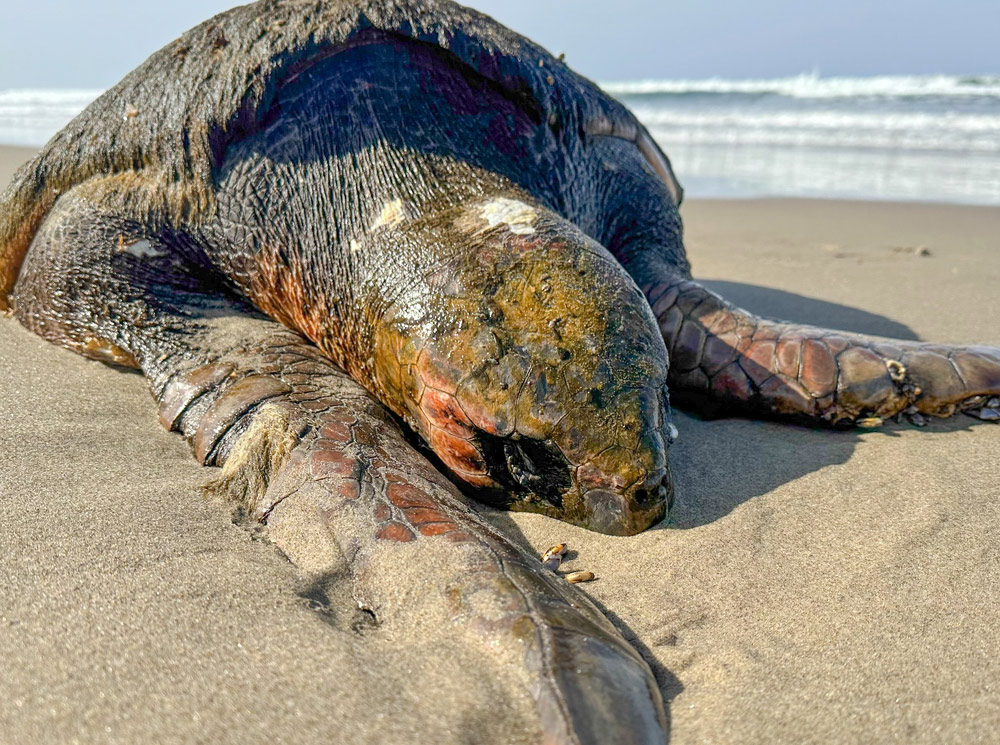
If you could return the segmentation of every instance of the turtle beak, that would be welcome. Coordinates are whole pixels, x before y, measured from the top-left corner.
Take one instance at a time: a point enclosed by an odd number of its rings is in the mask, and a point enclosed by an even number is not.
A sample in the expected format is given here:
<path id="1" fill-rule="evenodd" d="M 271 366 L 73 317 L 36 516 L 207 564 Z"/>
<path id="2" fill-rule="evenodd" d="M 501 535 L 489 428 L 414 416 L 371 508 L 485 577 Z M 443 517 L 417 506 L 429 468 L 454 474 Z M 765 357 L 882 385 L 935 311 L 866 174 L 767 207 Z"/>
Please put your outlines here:
<path id="1" fill-rule="evenodd" d="M 585 493 L 583 504 L 585 516 L 581 523 L 584 527 L 604 534 L 626 536 L 641 532 L 664 518 L 673 500 L 674 488 L 669 468 L 654 474 L 625 492 L 619 492 L 606 488 L 594 488 Z"/>

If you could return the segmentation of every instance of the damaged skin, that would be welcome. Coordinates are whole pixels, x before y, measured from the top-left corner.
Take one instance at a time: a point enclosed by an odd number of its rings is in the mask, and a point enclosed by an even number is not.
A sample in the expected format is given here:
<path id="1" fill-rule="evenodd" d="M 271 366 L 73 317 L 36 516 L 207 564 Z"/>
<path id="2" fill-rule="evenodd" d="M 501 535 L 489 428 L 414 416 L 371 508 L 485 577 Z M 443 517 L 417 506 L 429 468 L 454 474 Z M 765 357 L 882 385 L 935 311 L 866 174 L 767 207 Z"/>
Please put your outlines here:
<path id="1" fill-rule="evenodd" d="M 137 368 L 147 377 L 164 426 L 184 434 L 200 463 L 224 467 L 211 489 L 267 534 L 304 573 L 344 572 L 371 617 L 423 623 L 421 634 L 448 634 L 517 676 L 535 707 L 544 743 L 662 745 L 668 728 L 651 670 L 599 611 L 553 573 L 565 551 L 553 549 L 541 563 L 485 524 L 456 488 L 492 505 L 537 512 L 609 534 L 631 535 L 664 518 L 673 493 L 666 449 L 676 436 L 666 394 L 701 410 L 778 417 L 831 426 L 869 426 L 898 414 L 915 421 L 964 411 L 985 420 L 1000 420 L 1000 349 L 881 340 L 763 319 L 728 303 L 691 279 L 678 208 L 683 194 L 666 157 L 631 112 L 536 45 L 470 9 L 442 0 L 327 0 L 308 4 L 267 0 L 218 15 L 151 57 L 55 136 L 0 197 L 0 308 L 51 342 L 105 362 Z M 433 463 L 407 442 L 399 422 L 430 452 Z M 578 571 L 569 582 L 591 581 L 593 574 Z"/>
<path id="2" fill-rule="evenodd" d="M 428 275 L 389 308 L 377 333 L 373 388 L 430 445 L 440 460 L 483 501 L 502 507 L 539 512 L 607 533 L 632 534 L 663 518 L 672 491 L 667 464 L 669 412 L 666 402 L 666 356 L 653 321 L 631 279 L 601 246 L 542 208 L 506 197 L 473 204 L 410 228 L 428 242 L 465 243 L 470 249 Z M 496 221 L 498 211 L 513 222 Z"/>
<path id="3" fill-rule="evenodd" d="M 471 495 L 494 506 L 541 513 L 605 533 L 631 535 L 663 519 L 673 495 L 666 450 L 674 435 L 667 400 L 667 354 L 654 317 L 632 277 L 603 245 L 551 206 L 551 195 L 536 191 L 550 177 L 546 162 L 519 174 L 516 166 L 540 136 L 555 145 L 555 133 L 538 129 L 533 109 L 420 46 L 392 43 L 355 47 L 316 65 L 312 78 L 297 80 L 276 101 L 282 115 L 254 137 L 231 148 L 220 178 L 219 216 L 200 235 L 210 254 L 265 312 L 306 335 L 413 429 L 454 479 Z M 247 212 L 246 184 L 267 182 L 289 197 L 263 213 Z M 325 165 L 308 178 L 289 164 L 286 149 L 310 142 L 309 159 Z M 335 220 L 316 215 L 306 236 L 301 235 L 301 214 L 314 214 L 332 194 Z M 358 122 L 351 111 L 383 112 L 377 128 Z M 328 126 L 331 137 L 318 143 L 305 131 Z M 452 130 L 447 153 L 436 142 L 445 130 Z M 334 130 L 353 132 L 349 143 L 332 136 Z M 386 112 L 386 89 L 391 89 L 395 113 Z"/>

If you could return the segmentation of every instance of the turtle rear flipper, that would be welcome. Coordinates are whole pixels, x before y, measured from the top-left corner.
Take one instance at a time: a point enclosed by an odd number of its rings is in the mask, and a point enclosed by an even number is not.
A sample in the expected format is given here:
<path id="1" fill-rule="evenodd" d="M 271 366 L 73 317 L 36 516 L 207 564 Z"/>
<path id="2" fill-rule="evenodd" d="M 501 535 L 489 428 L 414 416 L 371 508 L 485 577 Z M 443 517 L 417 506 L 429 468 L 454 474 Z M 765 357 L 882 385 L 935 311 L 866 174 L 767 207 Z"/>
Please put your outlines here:
<path id="1" fill-rule="evenodd" d="M 14 292 L 19 321 L 46 338 L 93 358 L 140 369 L 147 377 L 164 425 L 187 436 L 200 462 L 223 467 L 208 489 L 228 502 L 238 519 L 263 532 L 308 577 L 348 576 L 361 623 L 402 627 L 423 646 L 451 651 L 442 664 L 474 659 L 477 678 L 487 678 L 515 713 L 520 701 L 533 701 L 537 719 L 526 728 L 541 727 L 544 741 L 555 743 L 663 743 L 665 724 L 660 692 L 646 663 L 584 596 L 498 533 L 473 510 L 453 485 L 407 444 L 397 423 L 376 400 L 305 340 L 226 292 L 194 240 L 109 215 L 78 189 L 61 196 L 35 236 Z"/>
<path id="2" fill-rule="evenodd" d="M 764 319 L 730 304 L 700 284 L 666 270 L 637 278 L 657 318 L 670 355 L 670 385 L 675 403 L 687 401 L 708 412 L 760 414 L 840 425 L 877 423 L 886 418 L 902 414 L 921 425 L 925 416 L 944 417 L 961 412 L 989 421 L 1000 420 L 1000 349 L 982 346 L 952 346 L 880 338 Z"/>

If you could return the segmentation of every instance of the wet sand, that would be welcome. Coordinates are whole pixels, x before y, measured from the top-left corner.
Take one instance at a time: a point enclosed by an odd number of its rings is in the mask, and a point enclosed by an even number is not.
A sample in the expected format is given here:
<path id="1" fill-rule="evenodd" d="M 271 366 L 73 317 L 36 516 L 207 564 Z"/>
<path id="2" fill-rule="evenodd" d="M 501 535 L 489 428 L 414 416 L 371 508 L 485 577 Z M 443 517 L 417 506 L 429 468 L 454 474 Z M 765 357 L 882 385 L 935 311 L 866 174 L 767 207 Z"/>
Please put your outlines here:
<path id="1" fill-rule="evenodd" d="M 1000 628 L 995 619 L 1000 603 L 1000 427 L 961 418 L 920 429 L 893 424 L 876 431 L 838 433 L 741 420 L 705 421 L 678 413 L 680 439 L 671 452 L 679 498 L 670 522 L 633 538 L 608 538 L 537 516 L 490 513 L 495 524 L 537 549 L 567 539 L 577 554 L 568 566 L 593 570 L 600 579 L 582 588 L 603 607 L 653 665 L 668 705 L 672 742 L 831 743 L 958 743 L 990 741 L 1000 729 Z M 426 640 L 355 635 L 324 621 L 303 598 L 304 582 L 277 552 L 232 524 L 224 506 L 203 499 L 198 488 L 207 478 L 180 438 L 160 430 L 143 381 L 43 343 L 9 320 L 0 323 L 0 623 L 0 743 L 127 742 L 299 743 L 342 742 L 512 742 L 532 734 L 484 699 L 488 692 L 474 666 L 458 681 L 429 665 Z M 695 274 L 729 298 L 767 315 L 904 338 L 1000 344 L 1000 212 L 998 208 L 801 200 L 693 201 L 682 208 Z M 0 184 L 31 151 L 0 147 Z"/>

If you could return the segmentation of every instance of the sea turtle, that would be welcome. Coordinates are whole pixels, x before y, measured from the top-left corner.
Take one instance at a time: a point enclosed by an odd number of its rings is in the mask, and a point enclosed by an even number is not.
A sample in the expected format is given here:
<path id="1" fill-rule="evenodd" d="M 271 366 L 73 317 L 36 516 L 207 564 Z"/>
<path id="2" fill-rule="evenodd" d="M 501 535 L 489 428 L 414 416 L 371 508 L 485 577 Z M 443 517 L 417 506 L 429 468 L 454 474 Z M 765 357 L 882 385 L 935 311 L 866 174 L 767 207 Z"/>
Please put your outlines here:
<path id="1" fill-rule="evenodd" d="M 161 50 L 88 107 L 19 172 L 0 200 L 0 304 L 38 335 L 90 357 L 143 371 L 165 427 L 184 433 L 201 463 L 223 467 L 212 486 L 307 573 L 350 572 L 357 602 L 376 618 L 405 613 L 424 629 L 446 627 L 516 669 L 537 707 L 546 743 L 661 743 L 665 719 L 656 683 L 643 660 L 583 596 L 484 522 L 455 487 L 491 505 L 538 512 L 611 534 L 635 534 L 663 518 L 673 496 L 666 451 L 675 436 L 666 390 L 692 404 L 840 426 L 900 414 L 1000 418 L 1000 351 L 881 340 L 761 319 L 726 302 L 691 279 L 677 211 L 683 194 L 666 157 L 632 113 L 541 48 L 476 12 L 444 0 L 266 0 L 217 15 Z M 421 564 L 435 567 L 416 592 L 404 580 Z"/>

